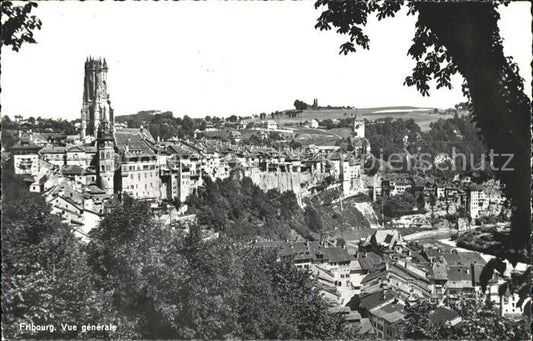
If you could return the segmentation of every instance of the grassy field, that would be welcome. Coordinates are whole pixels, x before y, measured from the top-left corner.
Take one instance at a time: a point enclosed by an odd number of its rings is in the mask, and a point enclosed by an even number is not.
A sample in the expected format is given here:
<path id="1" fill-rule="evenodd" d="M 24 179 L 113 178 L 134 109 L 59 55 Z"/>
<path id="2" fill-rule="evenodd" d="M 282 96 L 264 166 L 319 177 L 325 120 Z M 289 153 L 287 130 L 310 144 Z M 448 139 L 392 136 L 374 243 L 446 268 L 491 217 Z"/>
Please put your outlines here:
<path id="1" fill-rule="evenodd" d="M 347 109 L 319 109 L 315 110 L 311 109 L 305 110 L 295 118 L 283 117 L 274 119 L 278 124 L 285 125 L 297 125 L 303 122 L 309 121 L 313 119 L 321 120 L 328 119 L 339 119 L 353 117 L 357 115 L 370 121 L 386 118 L 386 117 L 408 119 L 414 119 L 416 123 L 420 126 L 423 131 L 429 130 L 429 124 L 441 118 L 445 119 L 453 117 L 453 114 L 433 113 L 434 108 L 422 108 L 402 106 L 396 107 L 381 107 L 369 108 Z"/>

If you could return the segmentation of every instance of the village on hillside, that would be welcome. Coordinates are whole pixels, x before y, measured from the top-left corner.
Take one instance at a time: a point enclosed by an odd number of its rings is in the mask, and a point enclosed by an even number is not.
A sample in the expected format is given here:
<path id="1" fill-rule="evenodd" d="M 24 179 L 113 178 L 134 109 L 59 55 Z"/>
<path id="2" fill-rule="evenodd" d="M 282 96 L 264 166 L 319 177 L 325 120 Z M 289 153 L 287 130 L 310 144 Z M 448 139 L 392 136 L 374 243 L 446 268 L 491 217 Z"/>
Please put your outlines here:
<path id="1" fill-rule="evenodd" d="M 410 307 L 428 301 L 436 307 L 427 315 L 431 321 L 457 328 L 465 327 L 464 317 L 451 307 L 464 298 L 482 298 L 497 307 L 499 315 L 508 318 L 521 318 L 526 301 L 519 302 L 518 292 L 499 289 L 506 279 L 524 274 L 526 264 L 509 265 L 504 275 L 494 274 L 483 284 L 483 267 L 495 256 L 480 246 L 475 250 L 473 236 L 489 239 L 509 233 L 509 207 L 499 182 L 494 177 L 464 172 L 441 174 L 393 168 L 394 162 L 379 160 L 376 167 L 368 167 L 369 160 L 375 160 L 375 137 L 381 126 L 394 124 L 392 109 L 375 109 L 376 115 L 372 120 L 372 112 L 349 107 L 335 108 L 319 107 L 317 98 L 309 106 L 302 101 L 295 101 L 295 109 L 217 121 L 213 119 L 187 124 L 184 119 L 175 134 L 162 134 L 162 128 L 171 129 L 164 123 L 156 126 L 151 119 L 165 116 L 156 110 L 137 123 L 135 117 L 115 116 L 106 82 L 108 67 L 105 59 L 88 58 L 85 63 L 81 117 L 73 123 L 74 133 L 40 127 L 32 120 L 19 116 L 1 123 L 13 140 L 9 147 L 2 146 L 2 158 L 25 183 L 30 191 L 43 197 L 53 213 L 72 229 L 82 243 L 90 243 L 93 230 L 128 197 L 148 203 L 153 218 L 167 228 L 187 234 L 190 225 L 200 224 L 204 240 L 214 240 L 226 232 L 215 224 L 202 224 L 206 218 L 198 201 L 215 184 L 219 186 L 230 180 L 238 183 L 248 179 L 263 192 L 293 193 L 296 206 L 310 228 L 305 234 L 290 226 L 278 234 L 268 233 L 244 240 L 250 247 L 276 251 L 279 261 L 286 260 L 309 275 L 332 314 L 340 314 L 363 338 L 396 339 L 403 337 L 402 326 Z M 412 108 L 397 109 L 399 113 L 411 113 L 425 124 L 427 130 L 438 119 L 461 120 L 469 110 L 460 105 L 445 112 Z M 393 141 L 408 158 L 423 140 L 420 130 Z M 448 160 L 440 153 L 432 161 L 436 163 Z M 268 226 L 268 219 L 264 218 L 257 229 Z M 460 142 L 463 134 L 456 129 L 453 133 Z"/>

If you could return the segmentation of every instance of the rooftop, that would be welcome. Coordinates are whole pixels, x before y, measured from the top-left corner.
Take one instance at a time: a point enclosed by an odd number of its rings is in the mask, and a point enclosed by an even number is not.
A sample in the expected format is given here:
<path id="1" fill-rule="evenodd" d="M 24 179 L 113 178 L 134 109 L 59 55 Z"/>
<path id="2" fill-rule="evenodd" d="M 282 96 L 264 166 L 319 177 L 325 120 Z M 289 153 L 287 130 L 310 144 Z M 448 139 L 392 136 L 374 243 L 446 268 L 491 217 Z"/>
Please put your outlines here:
<path id="1" fill-rule="evenodd" d="M 127 156 L 139 155 L 140 156 L 152 156 L 156 154 L 153 151 L 148 145 L 143 138 L 141 132 L 133 133 L 129 131 L 117 131 L 115 134 L 115 140 L 118 148 L 122 152 Z"/>
<path id="2" fill-rule="evenodd" d="M 369 310 L 370 310 L 378 306 L 391 300 L 395 297 L 394 293 L 387 291 L 385 293 L 381 291 L 370 293 L 366 293 L 359 296 L 360 302 L 360 306 L 364 307 Z"/>
<path id="3" fill-rule="evenodd" d="M 381 318 L 382 318 L 391 323 L 397 322 L 401 320 L 405 317 L 406 313 L 404 309 L 404 304 L 397 300 L 387 304 L 382 307 L 372 311 L 372 314 Z"/>

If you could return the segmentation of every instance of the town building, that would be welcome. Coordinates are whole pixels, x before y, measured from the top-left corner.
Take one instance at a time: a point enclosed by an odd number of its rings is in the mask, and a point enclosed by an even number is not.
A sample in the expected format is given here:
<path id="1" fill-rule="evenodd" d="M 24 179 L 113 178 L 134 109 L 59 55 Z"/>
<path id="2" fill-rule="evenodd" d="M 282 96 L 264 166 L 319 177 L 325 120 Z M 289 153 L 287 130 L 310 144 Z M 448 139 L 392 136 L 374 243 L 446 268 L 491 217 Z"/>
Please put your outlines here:
<path id="1" fill-rule="evenodd" d="M 121 193 L 126 193 L 134 198 L 143 199 L 153 199 L 155 200 L 160 198 L 160 183 L 159 168 L 157 156 L 152 147 L 153 139 L 149 132 L 142 128 L 138 130 L 134 129 L 117 129 L 114 135 L 115 139 L 117 153 L 116 158 L 118 163 L 115 175 L 116 192 Z M 110 166 L 114 164 L 110 163 Z"/>
<path id="2" fill-rule="evenodd" d="M 479 185 L 473 185 L 468 187 L 467 192 L 468 197 L 467 202 L 467 211 L 471 219 L 475 219 L 480 217 L 480 213 L 488 208 L 489 202 L 488 198 L 485 194 L 483 186 Z"/>
<path id="3" fill-rule="evenodd" d="M 10 150 L 13 156 L 14 168 L 14 173 L 20 175 L 24 175 L 37 176 L 39 172 L 39 158 L 38 151 L 43 148 L 35 144 L 30 136 L 22 138 L 11 147 Z"/>

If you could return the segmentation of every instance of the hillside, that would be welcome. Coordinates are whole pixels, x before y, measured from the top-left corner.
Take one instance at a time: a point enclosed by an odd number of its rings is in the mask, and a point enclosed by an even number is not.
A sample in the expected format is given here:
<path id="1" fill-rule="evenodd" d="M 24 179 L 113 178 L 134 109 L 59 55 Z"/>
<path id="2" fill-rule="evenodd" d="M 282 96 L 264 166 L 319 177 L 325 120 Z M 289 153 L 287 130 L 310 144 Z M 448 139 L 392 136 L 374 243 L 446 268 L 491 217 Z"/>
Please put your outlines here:
<path id="1" fill-rule="evenodd" d="M 396 119 L 400 118 L 405 119 L 413 119 L 420 127 L 423 132 L 429 130 L 429 124 L 442 118 L 444 119 L 453 118 L 453 114 L 445 114 L 444 112 L 434 113 L 434 108 L 423 108 L 411 106 L 393 106 L 389 107 L 380 107 L 349 109 L 331 109 L 327 108 L 311 109 L 304 110 L 295 117 L 290 117 L 286 113 L 294 110 L 283 110 L 281 116 L 276 116 L 273 120 L 284 126 L 301 126 L 302 123 L 315 119 L 319 121 L 329 119 L 342 119 L 359 116 L 370 121 L 373 121 L 389 117 Z M 160 115 L 163 117 L 172 117 L 172 112 L 162 112 L 158 110 L 146 110 L 133 114 L 116 116 L 115 121 L 121 123 L 135 123 L 140 124 L 150 122 L 155 115 Z M 247 122 L 257 122 L 261 121 L 258 117 L 251 119 L 246 119 Z M 301 133 L 317 134 L 317 131 L 309 132 L 302 131 Z M 336 133 L 328 132 L 327 135 L 339 135 Z M 268 114 L 266 120 L 272 119 Z M 341 131 L 341 136 L 345 137 L 343 133 Z"/>
<path id="2" fill-rule="evenodd" d="M 141 121 L 150 121 L 153 117 L 154 115 L 159 114 L 164 114 L 162 115 L 169 114 L 172 118 L 172 113 L 170 112 L 163 112 L 159 110 L 145 110 L 143 111 L 139 111 L 138 113 L 134 114 L 119 115 L 115 116 L 115 121 L 121 123 L 126 123 L 130 120 Z"/>
<path id="3" fill-rule="evenodd" d="M 286 115 L 272 119 L 282 125 L 297 125 L 303 122 L 309 121 L 313 119 L 319 120 L 332 119 L 340 119 L 352 117 L 357 115 L 370 121 L 386 118 L 387 117 L 407 119 L 413 119 L 421 128 L 423 132 L 429 130 L 429 124 L 441 118 L 445 119 L 453 117 L 454 114 L 434 113 L 434 108 L 424 108 L 409 106 L 395 106 L 391 107 L 379 107 L 351 109 L 308 109 L 304 110 L 295 117 L 290 117 Z M 266 119 L 271 119 L 269 115 Z M 288 112 L 288 109 L 283 112 Z"/>

